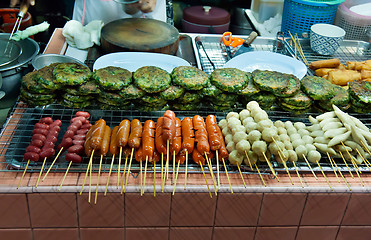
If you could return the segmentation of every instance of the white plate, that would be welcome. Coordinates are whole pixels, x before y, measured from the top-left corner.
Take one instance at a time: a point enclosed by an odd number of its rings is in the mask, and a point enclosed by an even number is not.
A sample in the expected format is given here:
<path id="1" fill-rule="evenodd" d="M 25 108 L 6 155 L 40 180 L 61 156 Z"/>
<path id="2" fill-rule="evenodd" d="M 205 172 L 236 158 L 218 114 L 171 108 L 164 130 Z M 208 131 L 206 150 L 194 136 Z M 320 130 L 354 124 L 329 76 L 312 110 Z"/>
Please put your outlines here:
<path id="1" fill-rule="evenodd" d="M 104 55 L 98 58 L 95 62 L 93 66 L 94 70 L 110 66 L 122 67 L 132 72 L 136 71 L 139 68 L 145 66 L 154 66 L 162 68 L 170 73 L 175 67 L 182 66 L 190 66 L 189 62 L 179 57 L 174 56 L 166 54 L 155 53 L 139 52 L 118 52 Z"/>
<path id="2" fill-rule="evenodd" d="M 304 77 L 307 72 L 307 68 L 305 64 L 300 61 L 295 59 L 291 57 L 280 54 L 267 51 L 254 51 L 241 54 L 233 58 L 227 62 L 224 66 L 224 68 L 236 68 L 244 71 L 251 72 L 257 69 L 264 70 L 268 70 L 280 72 L 294 75 L 300 79 Z"/>

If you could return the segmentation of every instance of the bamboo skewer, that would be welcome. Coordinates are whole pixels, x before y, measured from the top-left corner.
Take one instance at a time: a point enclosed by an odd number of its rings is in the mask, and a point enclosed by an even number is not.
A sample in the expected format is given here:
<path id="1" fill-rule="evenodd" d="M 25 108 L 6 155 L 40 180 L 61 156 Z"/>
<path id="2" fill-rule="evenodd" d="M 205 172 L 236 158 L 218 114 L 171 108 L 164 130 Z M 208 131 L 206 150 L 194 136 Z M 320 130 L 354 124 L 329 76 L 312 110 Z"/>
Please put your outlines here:
<path id="1" fill-rule="evenodd" d="M 301 184 L 302 188 L 304 188 L 304 183 L 303 185 L 302 179 L 298 171 L 297 167 L 295 163 L 295 161 L 292 162 L 296 171 L 298 177 Z"/>
<path id="2" fill-rule="evenodd" d="M 123 172 L 121 186 L 121 191 L 123 188 L 125 177 L 126 172 L 127 162 L 129 156 L 127 155 L 126 154 L 125 160 L 124 171 Z"/>
<path id="3" fill-rule="evenodd" d="M 332 188 L 330 183 L 323 170 L 322 169 L 322 168 L 319 163 L 318 161 L 316 162 L 322 173 L 322 174 L 326 180 L 331 190 L 332 192 L 333 190 L 333 188 Z"/>
<path id="4" fill-rule="evenodd" d="M 129 164 L 127 173 L 126 174 L 126 178 L 125 182 L 124 193 L 126 193 L 126 189 L 128 181 L 130 171 L 132 163 L 132 161 L 134 153 L 134 149 L 133 147 L 130 155 L 130 157 Z M 121 195 L 122 193 L 122 188 L 121 190 Z"/>
<path id="5" fill-rule="evenodd" d="M 115 154 L 113 154 L 112 158 L 109 172 L 107 180 L 106 188 L 105 189 L 104 196 L 106 196 L 109 183 L 112 170 L 115 156 Z"/>
<path id="6" fill-rule="evenodd" d="M 243 182 L 244 187 L 247 188 L 246 183 L 245 185 L 245 180 L 244 179 L 239 165 L 238 162 L 236 164 L 240 175 Z"/>
<path id="7" fill-rule="evenodd" d="M 233 191 L 230 180 L 226 166 L 225 161 L 222 157 L 222 160 L 224 167 L 227 178 L 230 188 L 231 193 L 233 194 Z"/>
<path id="8" fill-rule="evenodd" d="M 186 190 L 187 179 L 187 175 L 188 161 L 188 152 L 186 149 L 186 153 L 184 154 L 186 154 L 185 167 L 185 175 L 184 186 L 184 190 Z"/>
<path id="9" fill-rule="evenodd" d="M 272 166 L 270 161 L 269 160 L 266 156 L 264 152 L 263 151 L 263 155 L 273 175 L 274 175 L 278 182 L 279 182 L 279 179 L 274 169 L 273 170 L 273 166 Z"/>
<path id="10" fill-rule="evenodd" d="M 47 158 L 45 157 L 41 168 L 40 171 L 37 181 L 35 187 L 36 189 L 38 187 L 39 181 L 43 171 L 46 161 Z"/>
<path id="11" fill-rule="evenodd" d="M 311 171 L 316 180 L 318 180 L 318 179 L 312 168 L 305 155 L 303 153 L 303 157 L 307 165 Z"/>
<path id="12" fill-rule="evenodd" d="M 164 170 L 163 167 L 164 167 L 163 164 L 164 157 L 162 152 L 161 154 L 161 190 L 163 194 L 164 190 L 164 175 L 165 175 L 163 171 Z"/>
<path id="13" fill-rule="evenodd" d="M 58 190 L 59 191 L 60 191 L 62 186 L 69 171 L 70 167 L 72 163 L 72 162 L 71 160 L 66 171 L 63 178 Z"/>
<path id="14" fill-rule="evenodd" d="M 119 187 L 120 177 L 120 170 L 122 155 L 122 147 L 120 147 L 119 158 L 117 176 L 117 184 L 116 189 L 120 188 Z"/>
<path id="15" fill-rule="evenodd" d="M 339 173 L 345 182 L 350 191 L 351 191 L 351 190 L 350 186 L 348 182 L 343 175 L 339 168 L 334 160 L 331 156 L 330 154 L 329 156 L 331 160 L 334 164 Z"/>
<path id="16" fill-rule="evenodd" d="M 353 167 L 354 167 L 357 174 L 359 177 L 358 171 L 361 173 L 360 169 L 359 169 L 357 164 L 354 164 L 354 161 L 352 156 L 349 151 L 345 148 L 345 146 L 343 142 L 340 143 L 344 146 L 344 147 L 347 153 L 351 160 L 352 165 L 353 163 Z"/>
<path id="17" fill-rule="evenodd" d="M 220 175 L 219 164 L 219 160 L 218 151 L 216 151 L 216 156 L 217 170 L 217 182 L 218 190 L 220 190 Z"/>
<path id="18" fill-rule="evenodd" d="M 330 157 L 329 153 L 327 151 L 327 155 L 329 159 L 331 165 L 333 169 L 335 175 L 339 183 L 340 183 L 340 180 L 337 174 L 336 169 L 335 169 Z"/>
<path id="19" fill-rule="evenodd" d="M 89 170 L 90 174 L 89 175 L 89 190 L 88 201 L 90 204 L 91 198 L 91 182 L 92 168 L 92 161 L 90 164 L 90 169 Z"/>
<path id="20" fill-rule="evenodd" d="M 169 156 L 170 152 L 168 151 L 170 151 L 169 146 L 169 140 L 167 140 L 167 157 L 165 169 L 166 173 L 166 180 L 168 180 L 169 170 Z M 165 185 L 165 182 L 164 183 Z"/>
<path id="21" fill-rule="evenodd" d="M 172 195 L 176 194 L 175 193 L 177 181 L 180 164 L 180 161 L 178 161 L 176 173 L 175 178 L 174 186 Z"/>
<path id="22" fill-rule="evenodd" d="M 142 180 L 143 182 L 142 177 L 142 161 L 140 161 L 140 189 L 141 197 L 143 195 L 142 192 L 143 185 L 142 182 L 143 184 Z"/>
<path id="23" fill-rule="evenodd" d="M 20 180 L 17 186 L 17 190 L 19 188 L 22 181 L 26 172 L 30 162 L 30 160 L 28 160 L 25 168 L 22 175 Z"/>
<path id="24" fill-rule="evenodd" d="M 205 173 L 201 162 L 200 165 L 205 181 L 207 186 L 207 187 L 210 197 L 211 199 L 212 197 L 212 195 L 209 187 Z"/>
<path id="25" fill-rule="evenodd" d="M 354 179 L 354 177 L 347 163 L 346 162 L 345 158 L 344 158 L 342 153 L 341 152 L 340 150 L 339 152 L 340 154 L 342 159 L 343 159 L 344 162 L 352 178 Z"/>
<path id="26" fill-rule="evenodd" d="M 101 170 L 102 163 L 103 157 L 103 155 L 101 155 L 100 160 L 98 173 L 97 182 L 96 190 L 95 195 L 95 199 L 94 204 L 98 203 L 97 202 L 98 191 L 99 185 L 99 181 Z"/>
<path id="27" fill-rule="evenodd" d="M 362 186 L 364 187 L 365 186 L 359 173 L 361 172 L 356 170 L 356 173 L 358 177 L 360 180 Z M 353 165 L 353 167 L 357 169 L 357 165 L 353 159 L 351 159 L 351 161 Z"/>
<path id="28" fill-rule="evenodd" d="M 48 170 L 44 176 L 42 180 L 43 181 L 44 181 L 46 177 L 55 163 L 59 156 L 62 151 L 60 151 L 64 148 L 61 148 L 61 149 L 58 153 L 50 166 Z"/>
<path id="29" fill-rule="evenodd" d="M 252 165 L 249 158 L 246 150 L 245 149 L 245 154 L 247 159 L 249 163 L 250 169 L 253 171 Z"/>
<path id="30" fill-rule="evenodd" d="M 148 156 L 146 156 L 145 164 L 144 175 L 143 181 L 142 196 L 144 194 L 145 188 L 146 177 L 147 169 L 148 160 Z"/>
<path id="31" fill-rule="evenodd" d="M 267 187 L 267 186 L 263 178 L 257 165 L 256 166 L 256 161 L 254 164 L 256 169 L 257 169 L 259 175 L 262 181 L 264 186 Z"/>
<path id="32" fill-rule="evenodd" d="M 209 171 L 210 169 L 210 174 L 213 182 L 215 195 L 217 195 L 217 189 L 215 180 L 212 168 L 211 160 L 208 158 L 206 152 L 205 154 L 205 158 L 208 165 Z"/>
<path id="33" fill-rule="evenodd" d="M 175 175 L 176 164 L 175 151 L 173 151 L 173 167 L 172 178 L 173 176 L 172 182 L 174 185 L 175 177 L 176 173 Z"/>
<path id="34" fill-rule="evenodd" d="M 294 185 L 294 183 L 292 179 L 289 171 L 285 161 L 282 161 L 282 165 L 283 164 L 288 175 L 292 185 Z"/>
<path id="35" fill-rule="evenodd" d="M 83 181 L 83 183 L 80 191 L 80 195 L 82 194 L 83 188 L 85 184 L 87 178 L 88 172 L 89 174 L 90 164 L 92 163 L 94 152 L 95 151 L 93 148 L 91 155 L 88 165 L 86 172 L 85 177 Z"/>
<path id="36" fill-rule="evenodd" d="M 361 154 L 357 148 L 356 149 L 357 153 L 359 154 L 365 163 L 365 164 L 368 168 L 371 172 L 371 169 L 366 158 L 363 156 Z"/>
<path id="37" fill-rule="evenodd" d="M 154 197 L 156 197 L 156 161 L 153 161 L 154 167 L 154 171 L 153 176 L 154 174 Z"/>

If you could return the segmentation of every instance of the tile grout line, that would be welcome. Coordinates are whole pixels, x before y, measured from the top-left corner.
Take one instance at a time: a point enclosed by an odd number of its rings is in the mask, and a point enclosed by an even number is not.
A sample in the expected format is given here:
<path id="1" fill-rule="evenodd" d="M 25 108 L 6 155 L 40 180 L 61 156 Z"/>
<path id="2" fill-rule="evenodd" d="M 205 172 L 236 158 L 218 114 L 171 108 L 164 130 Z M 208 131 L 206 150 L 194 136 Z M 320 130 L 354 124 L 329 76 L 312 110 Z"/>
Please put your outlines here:
<path id="1" fill-rule="evenodd" d="M 340 224 L 338 227 L 338 231 L 337 231 L 335 239 L 337 239 L 340 231 L 340 229 L 342 225 L 343 221 L 345 217 L 346 212 L 348 208 L 350 200 L 353 194 L 354 193 L 350 193 L 350 196 L 349 196 L 347 204 L 342 217 Z"/>
<path id="2" fill-rule="evenodd" d="M 34 239 L 34 230 L 32 225 L 31 216 L 30 208 L 29 204 L 30 206 L 29 202 L 28 193 L 25 193 L 26 200 L 27 202 L 27 207 L 28 211 L 29 215 L 28 213 L 29 218 L 31 233 L 31 238 Z"/>
<path id="3" fill-rule="evenodd" d="M 216 201 L 215 205 L 214 218 L 212 229 L 211 240 L 213 240 L 215 227 L 216 217 L 217 212 L 218 200 L 220 195 L 216 195 Z"/>
<path id="4" fill-rule="evenodd" d="M 307 192 L 306 195 L 306 197 L 304 205 L 302 211 L 299 222 L 297 226 L 296 235 L 295 233 L 295 238 L 296 240 L 299 230 L 300 225 L 301 227 L 301 223 L 303 216 L 304 212 L 308 199 L 309 196 Z"/>
<path id="5" fill-rule="evenodd" d="M 126 193 L 123 194 L 124 200 L 123 198 L 124 205 L 123 209 L 124 213 L 124 238 L 122 239 L 126 240 Z"/>
<path id="6" fill-rule="evenodd" d="M 78 238 L 81 239 L 81 234 L 80 230 L 81 231 L 79 219 L 79 210 L 78 197 L 78 193 L 79 195 L 78 191 L 76 194 L 75 192 L 76 208 L 77 221 L 78 233 Z M 78 179 L 79 181 L 80 176 L 79 174 Z"/>
<path id="7" fill-rule="evenodd" d="M 168 232 L 168 240 L 170 240 L 171 223 L 172 209 L 173 195 L 170 193 L 169 192 L 170 196 L 170 211 L 169 218 L 169 222 L 168 227 L 169 225 Z"/>
<path id="8" fill-rule="evenodd" d="M 257 228 L 258 228 L 260 216 L 261 216 L 261 212 L 263 204 L 264 196 L 265 198 L 265 194 L 263 191 L 261 201 L 259 212 L 259 214 L 257 220 L 256 226 L 255 227 L 254 240 L 256 239 Z"/>

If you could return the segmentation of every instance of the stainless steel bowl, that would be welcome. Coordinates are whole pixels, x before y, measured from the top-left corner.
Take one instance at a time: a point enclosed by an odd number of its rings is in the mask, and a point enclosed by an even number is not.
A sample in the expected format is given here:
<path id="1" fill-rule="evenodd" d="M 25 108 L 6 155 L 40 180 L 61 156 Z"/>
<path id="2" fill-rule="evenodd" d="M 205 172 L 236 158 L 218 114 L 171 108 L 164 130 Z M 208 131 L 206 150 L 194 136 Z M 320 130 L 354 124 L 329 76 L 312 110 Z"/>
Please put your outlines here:
<path id="1" fill-rule="evenodd" d="M 87 65 L 80 61 L 72 57 L 67 56 L 63 55 L 55 54 L 41 54 L 37 56 L 32 60 L 32 66 L 37 70 L 38 70 L 53 63 L 78 63 L 87 67 L 89 67 Z"/>
<path id="2" fill-rule="evenodd" d="M 18 59 L 22 53 L 22 49 L 20 45 L 14 41 L 10 41 L 5 39 L 0 39 L 0 67 L 5 66 L 12 63 Z"/>

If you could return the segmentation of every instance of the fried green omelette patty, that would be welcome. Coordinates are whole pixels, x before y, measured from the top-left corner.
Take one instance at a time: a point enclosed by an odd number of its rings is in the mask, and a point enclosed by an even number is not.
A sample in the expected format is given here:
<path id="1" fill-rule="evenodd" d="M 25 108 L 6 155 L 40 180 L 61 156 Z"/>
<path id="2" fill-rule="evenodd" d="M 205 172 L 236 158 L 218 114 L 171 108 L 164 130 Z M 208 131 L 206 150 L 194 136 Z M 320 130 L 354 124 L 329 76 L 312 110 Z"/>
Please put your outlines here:
<path id="1" fill-rule="evenodd" d="M 55 81 L 60 84 L 65 85 L 75 86 L 76 85 L 80 85 L 84 83 L 90 78 L 91 74 L 91 72 L 89 68 L 78 63 L 61 63 L 57 65 L 56 65 L 53 70 L 53 74 L 56 80 Z"/>
<path id="2" fill-rule="evenodd" d="M 328 111 L 332 111 L 333 109 L 332 105 L 336 105 L 338 107 L 342 109 L 347 109 L 349 106 L 350 100 L 349 95 L 349 91 L 348 91 L 342 87 L 337 85 L 334 85 L 336 94 L 333 98 L 329 99 L 331 100 L 322 101 L 318 101 L 319 106 L 324 109 Z"/>
<path id="3" fill-rule="evenodd" d="M 33 71 L 28 73 L 22 77 L 21 86 L 28 91 L 32 93 L 39 94 L 46 94 L 50 92 L 50 90 L 45 88 L 39 84 L 38 83 L 36 80 L 37 71 Z"/>
<path id="4" fill-rule="evenodd" d="M 119 67 L 111 66 L 110 66 L 96 70 L 93 74 L 93 78 L 97 81 L 98 85 L 107 90 L 113 90 L 111 91 L 120 90 L 129 85 L 132 81 L 132 72 L 126 69 Z"/>
<path id="5" fill-rule="evenodd" d="M 134 82 L 137 86 L 143 90 L 148 93 L 154 93 L 162 91 L 166 89 L 170 86 L 171 82 L 171 78 L 169 73 L 166 71 L 158 67 L 152 66 L 145 66 L 136 70 L 133 75 Z"/>
<path id="6" fill-rule="evenodd" d="M 52 91 L 56 90 L 61 88 L 61 86 L 57 83 L 53 73 L 54 68 L 60 63 L 53 63 L 38 70 L 36 75 L 35 76 L 35 80 L 38 84 L 44 88 L 48 89 Z"/>
<path id="7" fill-rule="evenodd" d="M 306 95 L 306 94 L 299 90 L 294 96 L 289 97 L 279 98 L 279 102 L 301 108 L 309 108 L 312 104 L 312 99 Z"/>
<path id="8" fill-rule="evenodd" d="M 133 84 L 130 84 L 129 86 L 125 88 L 120 91 L 119 90 L 119 94 L 121 95 L 121 97 L 127 100 L 136 99 L 140 98 L 146 94 L 147 93 Z"/>
<path id="9" fill-rule="evenodd" d="M 195 67 L 191 66 L 181 66 L 174 68 L 171 74 L 172 79 L 175 85 L 178 85 L 183 87 L 187 90 L 201 90 L 202 88 L 207 86 L 209 77 L 206 73 L 199 69 Z"/>
<path id="10" fill-rule="evenodd" d="M 248 78 L 247 73 L 243 71 L 235 68 L 221 68 L 213 71 L 210 76 L 210 82 L 220 89 L 224 91 L 235 93 L 236 93 L 243 89 L 248 83 Z"/>
<path id="11" fill-rule="evenodd" d="M 321 77 L 313 76 L 305 76 L 301 81 L 301 89 L 303 92 L 314 100 L 330 100 L 334 95 L 335 97 L 335 89 L 334 87 L 335 85 L 331 83 L 327 80 Z"/>
<path id="12" fill-rule="evenodd" d="M 185 89 L 182 87 L 173 85 L 166 89 L 167 90 L 162 91 L 159 93 L 160 97 L 166 100 L 174 100 L 181 97 L 185 92 Z"/>
<path id="13" fill-rule="evenodd" d="M 349 82 L 349 94 L 356 100 L 366 104 L 370 104 L 371 102 L 371 83 L 367 81 L 358 80 L 354 80 L 356 81 Z"/>
<path id="14" fill-rule="evenodd" d="M 254 83 L 253 78 L 251 73 L 247 72 L 246 74 L 248 79 L 248 82 L 245 88 L 244 88 L 238 92 L 237 93 L 237 94 L 242 95 L 247 97 L 252 96 L 260 91 L 260 89 L 255 86 Z"/>

